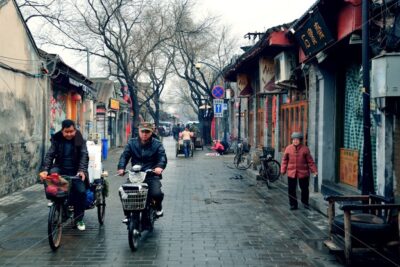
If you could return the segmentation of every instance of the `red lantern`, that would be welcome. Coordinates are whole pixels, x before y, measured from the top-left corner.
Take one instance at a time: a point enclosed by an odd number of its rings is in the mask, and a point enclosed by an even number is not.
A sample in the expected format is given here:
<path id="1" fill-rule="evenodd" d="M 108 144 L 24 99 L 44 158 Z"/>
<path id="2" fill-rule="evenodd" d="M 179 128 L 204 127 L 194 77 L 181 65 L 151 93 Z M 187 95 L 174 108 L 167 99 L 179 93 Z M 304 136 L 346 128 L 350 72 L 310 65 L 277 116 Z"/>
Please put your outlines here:
<path id="1" fill-rule="evenodd" d="M 80 94 L 76 93 L 74 93 L 73 95 L 72 93 L 71 100 L 74 101 L 81 101 L 82 98 Z"/>

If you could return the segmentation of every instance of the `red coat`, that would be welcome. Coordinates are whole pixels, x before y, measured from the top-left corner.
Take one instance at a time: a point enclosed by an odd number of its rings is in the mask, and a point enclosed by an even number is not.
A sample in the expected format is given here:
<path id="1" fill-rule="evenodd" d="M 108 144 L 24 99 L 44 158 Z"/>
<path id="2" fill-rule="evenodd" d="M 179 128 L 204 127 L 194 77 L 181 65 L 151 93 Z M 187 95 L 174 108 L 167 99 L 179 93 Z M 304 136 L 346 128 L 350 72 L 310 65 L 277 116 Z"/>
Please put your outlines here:
<path id="1" fill-rule="evenodd" d="M 215 145 L 210 149 L 215 150 L 217 150 L 215 151 L 222 150 L 220 151 L 224 150 L 224 146 L 220 143 L 219 142 L 215 143 Z"/>
<path id="2" fill-rule="evenodd" d="M 283 174 L 287 172 L 287 176 L 291 178 L 305 178 L 310 176 L 310 171 L 313 173 L 317 173 L 317 168 L 307 146 L 301 144 L 296 147 L 292 144 L 287 146 L 284 153 L 282 160 L 281 167 L 281 173 Z"/>

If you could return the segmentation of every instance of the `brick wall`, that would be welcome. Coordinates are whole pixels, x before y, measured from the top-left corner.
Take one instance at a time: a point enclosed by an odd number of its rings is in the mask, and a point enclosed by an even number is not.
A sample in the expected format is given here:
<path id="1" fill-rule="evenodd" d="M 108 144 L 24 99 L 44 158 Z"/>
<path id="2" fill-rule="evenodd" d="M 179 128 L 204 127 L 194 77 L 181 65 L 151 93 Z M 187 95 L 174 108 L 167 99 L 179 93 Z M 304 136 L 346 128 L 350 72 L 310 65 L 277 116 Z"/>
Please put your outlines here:
<path id="1" fill-rule="evenodd" d="M 13 192 L 27 187 L 34 184 L 38 181 L 38 172 L 40 167 L 42 154 L 42 140 L 31 140 L 31 141 L 20 143 L 4 144 L 0 144 L 0 196 L 3 196 Z"/>

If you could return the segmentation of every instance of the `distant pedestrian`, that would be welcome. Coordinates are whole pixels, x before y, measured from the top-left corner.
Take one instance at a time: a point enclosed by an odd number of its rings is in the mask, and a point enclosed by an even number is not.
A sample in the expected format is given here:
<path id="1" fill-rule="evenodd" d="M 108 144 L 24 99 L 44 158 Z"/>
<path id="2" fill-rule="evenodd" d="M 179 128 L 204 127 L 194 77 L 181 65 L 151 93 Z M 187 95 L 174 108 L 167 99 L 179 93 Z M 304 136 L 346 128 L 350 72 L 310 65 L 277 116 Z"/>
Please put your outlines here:
<path id="1" fill-rule="evenodd" d="M 173 126 L 172 130 L 173 138 L 177 141 L 179 138 L 180 129 L 180 125 L 178 122 L 178 124 Z"/>
<path id="2" fill-rule="evenodd" d="M 186 126 L 184 131 L 180 133 L 180 137 L 182 138 L 183 142 L 183 146 L 185 157 L 186 158 L 188 158 L 191 150 L 190 146 L 191 142 L 191 137 L 194 135 L 192 134 L 194 133 L 190 132 L 188 126 L 187 128 Z"/>
<path id="3" fill-rule="evenodd" d="M 213 147 L 212 145 L 211 149 L 216 151 L 219 155 L 222 155 L 224 153 L 225 149 L 221 142 L 219 141 L 221 140 L 213 140 Z"/>
<path id="4" fill-rule="evenodd" d="M 310 170 L 313 175 L 317 176 L 317 168 L 311 155 L 308 147 L 302 144 L 303 136 L 302 132 L 294 132 L 291 136 L 292 140 L 292 144 L 286 147 L 282 160 L 281 167 L 281 172 L 283 176 L 287 171 L 288 181 L 288 192 L 290 208 L 292 210 L 296 210 L 298 207 L 296 192 L 297 186 L 297 180 L 299 181 L 299 185 L 301 190 L 301 200 L 305 208 L 309 210 L 309 186 Z"/>

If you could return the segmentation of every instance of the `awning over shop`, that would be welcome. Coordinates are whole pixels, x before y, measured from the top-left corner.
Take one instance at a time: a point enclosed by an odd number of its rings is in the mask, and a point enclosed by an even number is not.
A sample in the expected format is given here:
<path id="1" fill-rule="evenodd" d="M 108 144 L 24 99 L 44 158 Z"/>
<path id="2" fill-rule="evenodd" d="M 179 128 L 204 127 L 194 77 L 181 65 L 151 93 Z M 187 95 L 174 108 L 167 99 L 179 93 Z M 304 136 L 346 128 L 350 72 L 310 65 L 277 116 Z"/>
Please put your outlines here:
<path id="1" fill-rule="evenodd" d="M 114 82 L 106 78 L 92 78 L 91 80 L 95 83 L 92 85 L 96 88 L 97 92 L 97 98 L 98 102 L 104 103 L 108 103 L 110 98 L 111 98 L 114 90 Z"/>
<path id="2" fill-rule="evenodd" d="M 253 93 L 253 89 L 250 84 L 247 84 L 245 88 L 240 92 L 239 97 L 248 97 L 252 95 Z"/>
<path id="3" fill-rule="evenodd" d="M 47 53 L 46 51 L 39 49 L 40 56 L 46 61 L 46 67 L 49 71 L 51 80 L 52 78 L 53 88 L 54 88 L 65 93 L 66 92 L 74 91 L 86 98 L 95 100 L 97 94 L 97 90 L 93 86 L 93 82 L 88 78 L 64 62 L 59 55 L 55 54 Z"/>
<path id="4" fill-rule="evenodd" d="M 252 67 L 257 67 L 257 59 L 260 55 L 267 56 L 273 58 L 277 54 L 283 50 L 292 48 L 294 44 L 291 40 L 287 38 L 287 31 L 289 27 L 292 23 L 288 23 L 273 27 L 267 30 L 257 43 L 250 47 L 245 49 L 245 53 L 240 56 L 229 65 L 223 69 L 224 78 L 229 81 L 236 81 L 236 75 L 239 73 L 246 72 L 246 70 Z"/>
<path id="5" fill-rule="evenodd" d="M 271 92 L 271 93 L 276 90 L 275 79 L 275 77 L 273 77 L 266 85 L 263 89 L 265 90 L 262 90 L 266 93 Z"/>
<path id="6" fill-rule="evenodd" d="M 275 83 L 275 77 L 273 77 L 264 87 L 260 93 L 258 93 L 256 94 L 262 96 L 269 95 L 283 94 L 287 93 L 287 88 L 278 84 Z"/>

